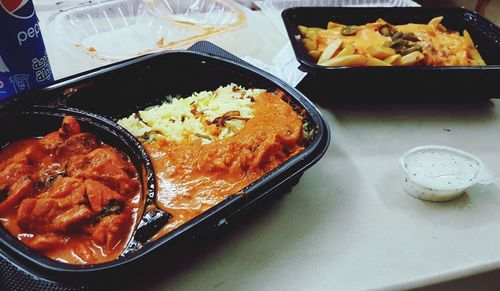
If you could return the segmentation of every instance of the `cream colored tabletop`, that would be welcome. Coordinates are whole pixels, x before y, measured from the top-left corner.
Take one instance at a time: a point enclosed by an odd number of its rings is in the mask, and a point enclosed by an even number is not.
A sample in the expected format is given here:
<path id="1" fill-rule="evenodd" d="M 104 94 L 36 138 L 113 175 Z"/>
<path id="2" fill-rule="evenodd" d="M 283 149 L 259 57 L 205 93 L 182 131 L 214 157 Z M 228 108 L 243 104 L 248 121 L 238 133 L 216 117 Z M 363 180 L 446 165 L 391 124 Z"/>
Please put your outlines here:
<path id="1" fill-rule="evenodd" d="M 449 282 L 436 287 L 471 287 L 480 282 L 482 287 L 492 287 L 497 277 L 491 274 L 458 281 L 451 280 L 500 268 L 500 183 L 473 187 L 460 199 L 444 203 L 424 202 L 411 197 L 402 189 L 402 172 L 397 160 L 405 151 L 417 146 L 431 144 L 452 146 L 469 152 L 479 157 L 491 171 L 500 177 L 500 101 L 396 104 L 336 104 L 328 100 L 308 96 L 317 104 L 329 124 L 332 134 L 332 140 L 328 151 L 321 161 L 305 173 L 297 186 L 280 198 L 264 205 L 236 225 L 185 254 L 185 259 L 173 266 L 154 266 L 155 272 L 144 271 L 130 286 L 131 290 L 319 290 L 392 289 L 426 286 L 439 282 Z M 212 40 L 217 44 L 240 56 L 248 55 L 268 63 L 287 41 L 260 12 L 253 12 L 252 24 L 244 29 L 259 36 L 259 42 Z M 53 39 L 46 40 L 49 55 L 56 77 L 64 77 L 99 65 L 61 52 Z M 41 9 L 38 13 L 43 25 L 53 12 Z M 335 90 L 331 91 L 331 99 L 335 99 Z"/>

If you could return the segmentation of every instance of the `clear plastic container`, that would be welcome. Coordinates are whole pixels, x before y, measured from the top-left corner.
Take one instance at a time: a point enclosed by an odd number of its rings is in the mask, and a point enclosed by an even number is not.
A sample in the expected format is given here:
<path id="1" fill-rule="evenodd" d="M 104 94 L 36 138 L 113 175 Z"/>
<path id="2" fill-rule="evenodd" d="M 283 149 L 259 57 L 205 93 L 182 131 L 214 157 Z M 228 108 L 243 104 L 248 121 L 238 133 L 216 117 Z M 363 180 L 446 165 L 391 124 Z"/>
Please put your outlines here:
<path id="1" fill-rule="evenodd" d="M 405 175 L 403 186 L 407 193 L 416 198 L 428 201 L 446 201 L 454 199 L 460 196 L 470 187 L 476 184 L 491 184 L 495 179 L 493 175 L 484 165 L 480 159 L 466 152 L 454 148 L 443 146 L 430 145 L 417 147 L 406 152 L 400 159 L 400 163 L 403 168 Z"/>
<path id="2" fill-rule="evenodd" d="M 49 0 L 33 0 L 33 3 L 37 12 L 48 11 L 54 11 L 68 8 L 77 6 L 86 5 L 93 3 L 102 2 L 99 0 L 63 0 L 59 1 Z"/>
<path id="3" fill-rule="evenodd" d="M 122 60 L 152 52 L 185 47 L 199 40 L 205 39 L 210 36 L 239 28 L 246 22 L 246 16 L 237 5 L 226 1 L 218 0 L 114 0 L 70 8 L 54 15 L 49 19 L 48 30 L 58 41 L 61 48 L 72 53 L 85 53 L 99 60 L 108 61 Z"/>

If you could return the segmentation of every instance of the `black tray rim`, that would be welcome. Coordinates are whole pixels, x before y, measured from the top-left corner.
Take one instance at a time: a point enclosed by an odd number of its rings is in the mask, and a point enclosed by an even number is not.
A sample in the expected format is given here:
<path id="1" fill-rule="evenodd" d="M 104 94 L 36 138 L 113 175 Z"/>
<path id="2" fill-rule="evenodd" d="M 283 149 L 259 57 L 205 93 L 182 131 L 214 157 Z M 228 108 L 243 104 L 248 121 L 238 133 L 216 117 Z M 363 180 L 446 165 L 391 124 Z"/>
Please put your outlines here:
<path id="1" fill-rule="evenodd" d="M 150 54 L 112 64 L 61 79 L 46 87 L 27 91 L 10 97 L 5 102 L 10 106 L 14 106 L 20 101 L 22 105 L 25 100 L 42 93 L 46 94 L 52 91 L 78 83 L 99 75 L 119 70 L 131 65 L 161 57 L 167 54 L 188 54 L 210 59 L 219 62 L 223 62 L 258 75 L 270 81 L 283 90 L 303 107 L 311 117 L 315 117 L 317 136 L 304 150 L 244 189 L 244 193 L 251 192 L 262 189 L 262 193 L 248 202 L 248 195 L 233 195 L 161 238 L 145 245 L 140 249 L 113 261 L 98 264 L 80 265 L 74 265 L 56 261 L 37 253 L 25 253 L 9 244 L 5 244 L 10 250 L 27 261 L 44 270 L 57 273 L 88 274 L 101 271 L 105 271 L 126 265 L 148 254 L 172 241 L 178 240 L 196 228 L 202 226 L 203 222 L 216 218 L 227 208 L 236 207 L 240 204 L 245 208 L 269 193 L 273 189 L 292 180 L 298 173 L 302 173 L 321 159 L 330 145 L 331 137 L 330 129 L 324 117 L 317 107 L 299 91 L 280 79 L 262 70 L 250 65 L 209 54 L 193 51 L 174 50 Z M 263 187 L 287 173 L 287 171 L 293 171 L 293 175 L 286 175 L 269 189 Z M 106 117 L 107 122 L 128 133 L 125 129 Z M 77 108 L 67 107 L 63 110 L 87 112 Z M 101 115 L 90 112 L 90 114 L 101 117 Z"/>
<path id="2" fill-rule="evenodd" d="M 402 67 L 398 66 L 386 67 L 367 66 L 363 67 L 353 67 L 345 66 L 333 67 L 321 66 L 311 61 L 304 46 L 295 36 L 300 34 L 297 27 L 299 24 L 293 22 L 293 15 L 309 10 L 309 11 L 330 10 L 334 10 L 340 13 L 350 11 L 364 12 L 389 11 L 400 11 L 437 12 L 441 11 L 449 13 L 452 12 L 464 14 L 471 14 L 481 21 L 494 29 L 496 34 L 500 36 L 500 28 L 480 14 L 462 7 L 444 8 L 420 7 L 343 7 L 321 6 L 303 6 L 299 7 L 293 7 L 285 9 L 281 14 L 287 33 L 287 35 L 294 51 L 295 57 L 300 64 L 299 69 L 304 72 L 309 73 L 329 73 L 341 71 L 357 72 L 374 71 L 386 72 L 387 71 L 395 71 L 403 73 L 410 71 L 458 71 L 462 72 L 467 71 L 471 72 L 480 71 L 500 70 L 500 65 L 472 66 L 446 66 L 424 67 Z"/>

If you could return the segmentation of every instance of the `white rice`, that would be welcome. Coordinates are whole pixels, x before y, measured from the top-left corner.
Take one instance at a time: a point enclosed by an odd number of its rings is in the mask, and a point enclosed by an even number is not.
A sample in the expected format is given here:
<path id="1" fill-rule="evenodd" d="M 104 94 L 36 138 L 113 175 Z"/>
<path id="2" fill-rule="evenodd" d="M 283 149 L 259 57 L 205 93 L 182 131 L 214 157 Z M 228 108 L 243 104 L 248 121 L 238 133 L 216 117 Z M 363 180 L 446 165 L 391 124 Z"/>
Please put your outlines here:
<path id="1" fill-rule="evenodd" d="M 173 99 L 160 105 L 151 107 L 118 121 L 118 123 L 138 138 L 148 141 L 158 138 L 179 142 L 187 139 L 192 140 L 201 139 L 204 144 L 233 135 L 245 125 L 246 121 L 240 119 L 249 119 L 255 116 L 251 105 L 265 89 L 246 89 L 234 84 L 229 84 L 228 86 L 220 87 L 214 91 L 203 91 L 186 98 Z M 229 113 L 236 115 L 238 119 L 228 119 L 220 125 L 218 134 L 208 131 L 210 125 L 217 119 Z"/>

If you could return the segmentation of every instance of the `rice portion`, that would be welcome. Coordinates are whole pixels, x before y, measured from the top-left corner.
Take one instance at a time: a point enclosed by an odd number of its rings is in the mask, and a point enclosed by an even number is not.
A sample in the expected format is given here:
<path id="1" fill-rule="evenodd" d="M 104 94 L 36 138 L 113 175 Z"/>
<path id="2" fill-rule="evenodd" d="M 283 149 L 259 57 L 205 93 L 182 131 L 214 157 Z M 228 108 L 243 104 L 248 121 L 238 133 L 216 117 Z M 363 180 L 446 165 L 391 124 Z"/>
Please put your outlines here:
<path id="1" fill-rule="evenodd" d="M 233 83 L 224 87 L 220 87 L 214 91 L 203 91 L 186 98 L 175 98 L 160 105 L 151 107 L 118 121 L 118 123 L 137 137 L 143 140 L 148 141 L 158 138 L 179 142 L 185 140 L 192 140 L 201 139 L 204 144 L 233 135 L 243 127 L 247 120 L 254 117 L 252 105 L 261 93 L 266 91 L 261 89 L 246 89 Z"/>

